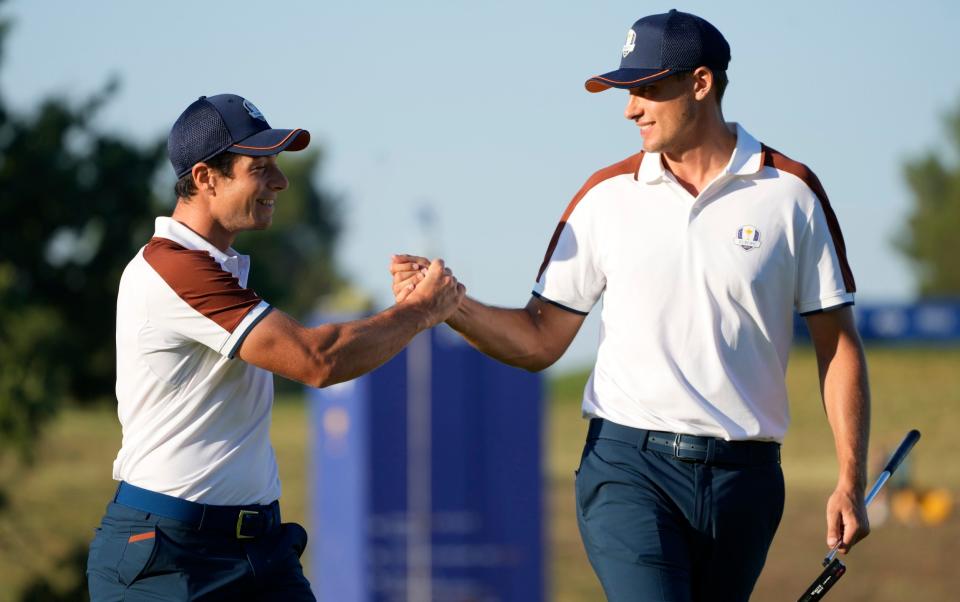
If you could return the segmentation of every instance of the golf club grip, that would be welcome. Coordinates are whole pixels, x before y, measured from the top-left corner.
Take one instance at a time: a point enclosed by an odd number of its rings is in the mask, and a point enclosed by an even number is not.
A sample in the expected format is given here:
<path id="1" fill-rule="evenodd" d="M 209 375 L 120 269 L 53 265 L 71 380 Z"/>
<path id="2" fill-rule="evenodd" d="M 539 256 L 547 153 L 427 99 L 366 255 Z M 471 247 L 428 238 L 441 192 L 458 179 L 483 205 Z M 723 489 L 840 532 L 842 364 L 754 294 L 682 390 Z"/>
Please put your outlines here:
<path id="1" fill-rule="evenodd" d="M 912 429 L 905 437 L 899 446 L 889 460 L 883 470 L 891 474 L 895 471 L 912 448 L 920 438 L 921 434 L 917 429 Z"/>
<path id="2" fill-rule="evenodd" d="M 799 599 L 798 602 L 813 602 L 822 599 L 846 571 L 845 565 L 838 559 L 834 559 L 823 571 Z"/>

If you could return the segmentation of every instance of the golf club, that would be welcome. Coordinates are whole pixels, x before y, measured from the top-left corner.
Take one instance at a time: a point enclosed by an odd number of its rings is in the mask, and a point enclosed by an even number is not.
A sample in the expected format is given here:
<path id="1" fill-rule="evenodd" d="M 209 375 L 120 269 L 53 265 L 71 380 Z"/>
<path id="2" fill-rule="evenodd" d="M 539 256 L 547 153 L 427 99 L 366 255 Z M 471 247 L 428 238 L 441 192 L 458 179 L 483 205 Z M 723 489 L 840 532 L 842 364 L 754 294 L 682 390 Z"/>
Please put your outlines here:
<path id="1" fill-rule="evenodd" d="M 822 563 L 826 568 L 800 598 L 798 602 L 809 602 L 822 599 L 846 571 L 845 565 L 836 557 L 840 546 L 839 540 L 824 559 Z M 892 455 L 881 473 L 865 498 L 865 506 L 869 505 L 921 436 L 919 431 L 915 429 L 909 432 Z"/>

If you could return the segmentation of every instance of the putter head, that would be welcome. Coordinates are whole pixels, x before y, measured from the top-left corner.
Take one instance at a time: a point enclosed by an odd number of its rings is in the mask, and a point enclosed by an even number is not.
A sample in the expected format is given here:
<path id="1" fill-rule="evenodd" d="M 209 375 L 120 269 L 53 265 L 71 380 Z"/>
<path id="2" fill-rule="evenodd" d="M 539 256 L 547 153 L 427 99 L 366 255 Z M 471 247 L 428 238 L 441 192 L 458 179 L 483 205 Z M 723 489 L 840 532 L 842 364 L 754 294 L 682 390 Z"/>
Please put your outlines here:
<path id="1" fill-rule="evenodd" d="M 809 602 L 823 599 L 826 594 L 846 571 L 846 567 L 838 558 L 834 558 L 813 583 L 804 593 L 801 597 L 798 602 Z"/>

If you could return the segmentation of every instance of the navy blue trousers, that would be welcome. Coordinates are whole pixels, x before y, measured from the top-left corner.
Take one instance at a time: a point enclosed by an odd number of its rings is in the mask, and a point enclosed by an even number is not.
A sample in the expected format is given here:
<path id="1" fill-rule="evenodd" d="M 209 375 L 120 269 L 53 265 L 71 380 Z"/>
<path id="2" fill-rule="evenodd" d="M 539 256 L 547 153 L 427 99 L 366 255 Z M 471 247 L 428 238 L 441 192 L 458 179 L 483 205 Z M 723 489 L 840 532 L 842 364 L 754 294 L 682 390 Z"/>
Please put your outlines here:
<path id="1" fill-rule="evenodd" d="M 668 454 L 618 440 L 588 437 L 576 479 L 576 500 L 579 528 L 588 557 L 610 602 L 747 602 L 763 567 L 769 547 L 782 516 L 785 486 L 779 460 L 744 466 L 682 461 Z"/>
<path id="2" fill-rule="evenodd" d="M 286 523 L 254 539 L 239 539 L 223 533 L 200 532 L 186 523 L 153 515 L 115 503 L 110 503 L 90 547 L 87 570 L 90 595 L 93 602 L 179 600 L 212 600 L 315 601 L 310 586 L 303 573 L 299 558 L 306 544 L 307 535 L 301 525 Z"/>

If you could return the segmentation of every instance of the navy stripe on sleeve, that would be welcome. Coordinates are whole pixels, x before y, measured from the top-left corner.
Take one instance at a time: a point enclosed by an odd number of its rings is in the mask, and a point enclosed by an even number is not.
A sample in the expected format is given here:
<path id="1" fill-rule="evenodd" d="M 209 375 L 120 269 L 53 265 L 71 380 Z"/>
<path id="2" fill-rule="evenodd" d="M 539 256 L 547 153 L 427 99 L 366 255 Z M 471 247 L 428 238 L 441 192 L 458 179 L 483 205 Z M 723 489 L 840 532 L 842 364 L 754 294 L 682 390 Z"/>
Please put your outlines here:
<path id="1" fill-rule="evenodd" d="M 535 291 L 532 291 L 532 295 L 550 304 L 572 313 L 579 314 L 577 315 L 587 316 L 590 312 L 585 312 L 571 308 L 549 299 L 540 294 Z"/>
<path id="2" fill-rule="evenodd" d="M 817 309 L 799 314 L 804 317 L 816 314 L 823 313 L 836 310 L 845 307 L 854 305 L 854 301 L 849 301 L 840 304 L 824 308 Z"/>

